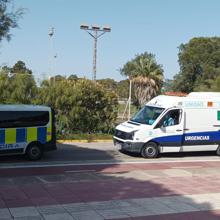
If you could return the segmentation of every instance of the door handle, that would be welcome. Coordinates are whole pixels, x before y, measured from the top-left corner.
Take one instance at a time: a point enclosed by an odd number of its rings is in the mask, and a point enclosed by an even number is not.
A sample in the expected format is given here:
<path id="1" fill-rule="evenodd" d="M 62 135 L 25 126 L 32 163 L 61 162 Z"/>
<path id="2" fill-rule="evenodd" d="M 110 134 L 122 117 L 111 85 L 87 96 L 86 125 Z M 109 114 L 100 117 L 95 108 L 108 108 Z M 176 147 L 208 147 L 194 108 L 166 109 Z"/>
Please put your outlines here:
<path id="1" fill-rule="evenodd" d="M 178 131 L 178 132 L 183 130 L 180 129 L 175 130 Z"/>
<path id="2" fill-rule="evenodd" d="M 220 127 L 220 125 L 213 125 L 213 127 Z"/>
<path id="3" fill-rule="evenodd" d="M 185 127 L 184 131 L 188 131 L 190 129 L 186 128 Z"/>

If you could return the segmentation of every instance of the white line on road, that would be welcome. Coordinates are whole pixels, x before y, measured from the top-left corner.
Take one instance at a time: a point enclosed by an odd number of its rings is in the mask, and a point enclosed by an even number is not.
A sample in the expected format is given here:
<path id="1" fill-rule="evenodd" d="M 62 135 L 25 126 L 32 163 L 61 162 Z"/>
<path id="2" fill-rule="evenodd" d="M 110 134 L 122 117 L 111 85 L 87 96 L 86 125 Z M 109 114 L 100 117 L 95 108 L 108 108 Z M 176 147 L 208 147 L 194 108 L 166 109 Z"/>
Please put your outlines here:
<path id="1" fill-rule="evenodd" d="M 83 173 L 92 172 L 96 172 L 96 170 L 68 170 L 64 172 L 67 173 Z"/>
<path id="2" fill-rule="evenodd" d="M 190 168 L 188 169 L 193 168 L 202 168 L 202 166 L 183 166 L 177 167 L 179 166 L 175 167 L 172 167 L 172 169 L 183 169 L 188 168 L 186 169 Z"/>
<path id="3" fill-rule="evenodd" d="M 179 158 L 178 160 L 169 160 L 151 161 L 153 160 L 147 161 L 99 161 L 101 160 L 95 161 L 90 161 L 81 163 L 81 162 L 76 163 L 68 162 L 61 163 L 60 161 L 54 161 L 50 163 L 38 164 L 32 164 L 26 165 L 28 164 L 22 164 L 16 163 L 8 165 L 9 164 L 1 164 L 1 165 L 0 169 L 4 169 L 23 168 L 33 168 L 52 167 L 56 167 L 75 166 L 88 166 L 92 165 L 97 166 L 108 165 L 112 165 L 131 164 L 153 164 L 172 163 L 180 163 L 199 162 L 220 162 L 220 159 L 202 159 L 182 160 L 182 162 Z"/>

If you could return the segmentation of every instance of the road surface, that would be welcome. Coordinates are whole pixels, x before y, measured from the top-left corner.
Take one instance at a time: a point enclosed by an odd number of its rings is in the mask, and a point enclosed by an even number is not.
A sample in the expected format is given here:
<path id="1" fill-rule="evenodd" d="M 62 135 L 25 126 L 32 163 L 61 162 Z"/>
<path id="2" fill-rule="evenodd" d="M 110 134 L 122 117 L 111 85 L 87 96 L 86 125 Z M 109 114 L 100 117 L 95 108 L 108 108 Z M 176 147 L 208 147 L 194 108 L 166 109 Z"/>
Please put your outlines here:
<path id="1" fill-rule="evenodd" d="M 57 151 L 47 153 L 42 161 L 34 162 L 27 161 L 22 157 L 1 157 L 0 172 L 0 219 L 31 220 L 102 220 L 106 219 L 123 220 L 183 220 L 187 219 L 200 220 L 215 220 L 220 219 L 220 158 L 213 153 L 167 154 L 157 159 L 144 159 L 137 155 L 128 155 L 118 152 L 110 142 L 83 144 L 60 144 Z"/>
<path id="2" fill-rule="evenodd" d="M 25 166 L 30 165 L 47 165 L 62 164 L 85 163 L 109 163 L 132 162 L 151 162 L 174 161 L 197 160 L 217 160 L 220 158 L 213 152 L 207 152 L 185 153 L 176 153 L 162 154 L 160 158 L 154 159 L 143 159 L 140 155 L 136 154 L 127 154 L 119 152 L 114 145 L 110 142 L 111 143 L 74 143 L 58 144 L 58 150 L 50 152 L 45 153 L 44 157 L 40 161 L 34 162 L 27 161 L 23 156 L 1 156 L 0 158 L 1 162 L 0 167 L 9 166 L 13 166 L 18 165 L 22 166 L 24 164 Z"/>

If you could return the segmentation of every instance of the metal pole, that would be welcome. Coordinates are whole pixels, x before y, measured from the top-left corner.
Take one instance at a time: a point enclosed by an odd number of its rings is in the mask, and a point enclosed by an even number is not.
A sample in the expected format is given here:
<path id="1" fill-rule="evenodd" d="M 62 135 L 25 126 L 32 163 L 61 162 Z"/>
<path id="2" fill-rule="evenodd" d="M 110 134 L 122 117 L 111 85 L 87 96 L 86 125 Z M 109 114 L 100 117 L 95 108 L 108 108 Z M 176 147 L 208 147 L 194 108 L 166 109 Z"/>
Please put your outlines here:
<path id="1" fill-rule="evenodd" d="M 50 49 L 50 70 L 49 71 L 52 76 L 53 73 L 53 53 L 54 49 L 53 51 L 53 45 L 52 38 L 54 34 L 54 29 L 52 26 L 50 30 L 49 31 L 49 35 L 48 33 L 49 37 Z"/>
<path id="2" fill-rule="evenodd" d="M 52 74 L 53 70 L 53 66 L 52 68 L 53 64 L 53 59 L 52 58 L 53 50 L 52 39 L 52 35 L 49 35 L 49 39 L 50 49 L 50 64 L 49 73 Z"/>
<path id="3" fill-rule="evenodd" d="M 129 106 L 128 117 L 128 121 L 130 119 L 131 113 L 131 95 L 132 83 L 131 79 L 129 79 L 130 83 L 129 88 Z"/>
<path id="4" fill-rule="evenodd" d="M 96 69 L 97 55 L 97 47 L 98 33 L 99 32 L 95 31 L 94 40 L 94 48 L 93 63 L 93 81 L 96 82 Z"/>

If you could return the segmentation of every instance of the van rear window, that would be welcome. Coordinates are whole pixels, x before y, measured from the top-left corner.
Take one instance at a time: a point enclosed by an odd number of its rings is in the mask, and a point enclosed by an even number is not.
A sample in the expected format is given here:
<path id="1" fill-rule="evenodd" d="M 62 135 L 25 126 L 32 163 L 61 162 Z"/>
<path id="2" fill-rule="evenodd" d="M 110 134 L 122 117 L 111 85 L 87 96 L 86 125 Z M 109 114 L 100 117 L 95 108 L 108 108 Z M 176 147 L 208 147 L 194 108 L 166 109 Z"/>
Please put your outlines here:
<path id="1" fill-rule="evenodd" d="M 0 128 L 9 128 L 24 127 L 28 127 L 45 126 L 49 121 L 49 112 L 47 111 L 0 111 Z"/>

